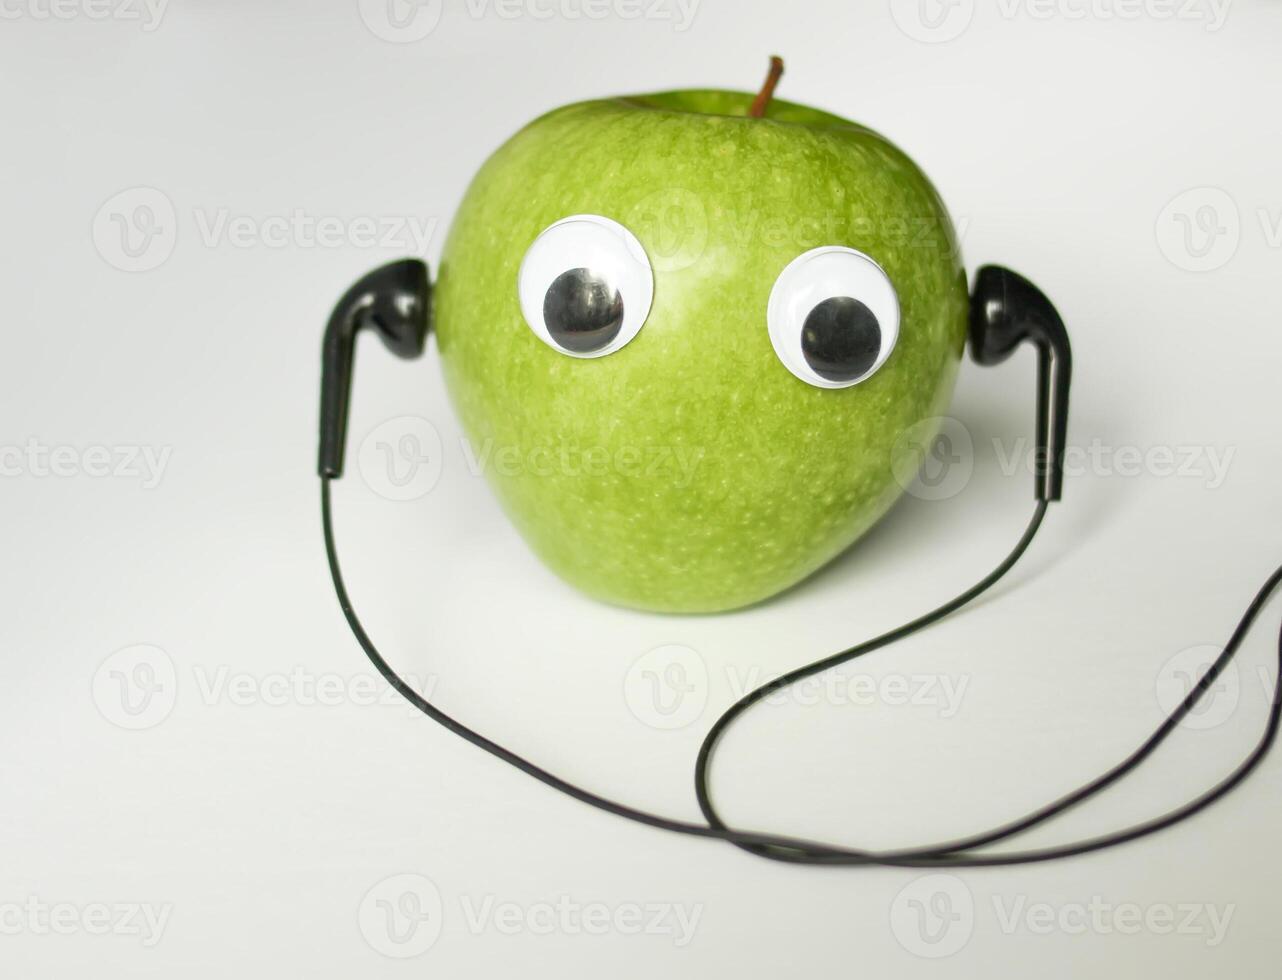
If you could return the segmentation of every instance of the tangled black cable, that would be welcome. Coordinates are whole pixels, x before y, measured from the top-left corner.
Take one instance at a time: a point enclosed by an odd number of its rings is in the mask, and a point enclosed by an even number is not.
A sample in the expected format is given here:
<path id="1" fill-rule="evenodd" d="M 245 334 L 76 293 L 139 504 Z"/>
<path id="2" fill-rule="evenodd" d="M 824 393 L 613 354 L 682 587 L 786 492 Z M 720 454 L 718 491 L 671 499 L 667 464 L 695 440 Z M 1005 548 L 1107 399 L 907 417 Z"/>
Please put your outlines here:
<path id="1" fill-rule="evenodd" d="M 971 602 L 1001 579 L 1027 550 L 1045 518 L 1047 502 L 1039 502 L 1024 533 L 1010 554 L 985 578 L 949 602 L 899 628 L 785 674 L 744 695 L 718 718 L 701 744 L 695 767 L 695 793 L 707 824 L 672 819 L 611 800 L 564 780 L 469 728 L 431 704 L 398 675 L 377 650 L 355 612 L 345 586 L 337 556 L 331 509 L 331 477 L 321 476 L 322 521 L 329 571 L 343 612 L 353 634 L 378 672 L 412 705 L 456 735 L 549 786 L 581 802 L 632 821 L 673 832 L 723 840 L 759 856 L 785 862 L 821 865 L 885 865 L 911 867 L 975 867 L 1031 863 L 1068 857 L 1122 844 L 1181 822 L 1228 794 L 1258 766 L 1274 743 L 1282 716 L 1282 630 L 1278 642 L 1278 666 L 1266 729 L 1254 749 L 1232 773 L 1195 799 L 1158 817 L 1109 834 L 1058 846 L 992 854 L 974 854 L 973 850 L 1007 839 L 1041 824 L 1092 797 L 1137 768 L 1163 742 L 1204 696 L 1236 653 L 1262 609 L 1282 581 L 1282 566 L 1270 576 L 1245 612 L 1223 650 L 1173 712 L 1136 750 L 1101 776 L 1024 817 L 990 831 L 952 841 L 917 848 L 871 851 L 779 835 L 732 829 L 723 822 L 711 802 L 708 786 L 710 765 L 718 741 L 735 719 L 760 700 L 801 680 L 900 640 L 941 620 Z"/>

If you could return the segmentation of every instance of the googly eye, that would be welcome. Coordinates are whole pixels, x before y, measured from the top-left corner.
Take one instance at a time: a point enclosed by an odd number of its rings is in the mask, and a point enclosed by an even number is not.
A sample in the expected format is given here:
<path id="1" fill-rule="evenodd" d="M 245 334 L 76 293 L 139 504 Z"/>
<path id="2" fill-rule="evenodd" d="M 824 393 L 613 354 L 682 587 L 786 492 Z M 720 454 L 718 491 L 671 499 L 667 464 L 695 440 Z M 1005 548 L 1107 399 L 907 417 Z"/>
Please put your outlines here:
<path id="1" fill-rule="evenodd" d="M 652 267 L 641 244 L 627 228 L 609 218 L 593 215 L 575 215 L 553 223 L 537 237 L 525 254 L 518 276 L 518 293 L 523 316 L 535 335 L 559 352 L 581 358 L 594 358 L 615 352 L 633 339 L 644 324 L 651 308 L 654 287 Z"/>
<path id="2" fill-rule="evenodd" d="M 767 319 L 769 335 L 777 356 L 793 375 L 812 386 L 824 388 L 847 388 L 872 376 L 886 361 L 898 341 L 899 307 L 896 291 L 883 269 L 867 255 L 844 246 L 824 246 L 807 251 L 788 264 L 776 280 L 768 302 Z"/>

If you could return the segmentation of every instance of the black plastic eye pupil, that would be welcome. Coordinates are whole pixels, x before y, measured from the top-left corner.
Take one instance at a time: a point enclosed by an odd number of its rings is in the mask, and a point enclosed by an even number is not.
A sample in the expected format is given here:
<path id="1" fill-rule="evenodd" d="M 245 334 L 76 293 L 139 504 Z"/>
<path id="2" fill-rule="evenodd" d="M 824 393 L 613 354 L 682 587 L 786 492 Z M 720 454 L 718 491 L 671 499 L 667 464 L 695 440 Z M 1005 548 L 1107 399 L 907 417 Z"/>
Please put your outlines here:
<path id="1" fill-rule="evenodd" d="M 830 298 L 816 305 L 808 315 L 802 329 L 801 348 L 806 361 L 818 375 L 829 381 L 844 382 L 856 380 L 868 372 L 876 361 L 881 349 L 881 329 L 875 314 L 863 303 L 853 297 L 839 296 Z"/>
<path id="2" fill-rule="evenodd" d="M 543 307 L 544 322 L 552 339 L 565 350 L 575 353 L 590 353 L 604 348 L 617 336 L 623 323 L 624 305 L 620 293 L 607 278 L 586 268 L 576 268 L 563 273 L 552 282 L 545 295 Z"/>

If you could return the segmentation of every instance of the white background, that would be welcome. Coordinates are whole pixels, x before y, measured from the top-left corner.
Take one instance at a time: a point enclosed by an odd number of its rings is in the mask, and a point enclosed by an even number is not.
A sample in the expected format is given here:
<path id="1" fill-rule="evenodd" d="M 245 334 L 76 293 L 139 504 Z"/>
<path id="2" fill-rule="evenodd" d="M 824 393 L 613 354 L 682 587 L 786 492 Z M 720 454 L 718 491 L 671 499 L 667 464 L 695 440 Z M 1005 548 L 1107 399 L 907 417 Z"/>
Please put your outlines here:
<path id="1" fill-rule="evenodd" d="M 755 713 L 724 743 L 714 788 L 726 816 L 741 825 L 877 846 L 917 844 L 987 827 L 1058 795 L 1115 762 L 1161 720 L 1161 699 L 1226 636 L 1279 557 L 1279 185 L 1282 7 L 1264 0 L 1021 4 L 707 1 L 629 20 L 626 2 L 589 19 L 578 0 L 511 7 L 449 1 L 430 34 L 431 8 L 391 41 L 381 3 L 175 1 L 156 19 L 117 0 L 50 9 L 47 0 L 5 0 L 0 27 L 4 333 L 0 394 L 4 678 L 0 703 L 0 967 L 10 976 L 534 976 L 1025 975 L 1271 976 L 1277 931 L 1277 758 L 1226 802 L 1161 837 L 1068 863 L 924 880 L 904 870 L 807 870 L 763 862 L 716 843 L 671 837 L 593 812 L 510 771 L 397 704 L 365 704 L 370 672 L 341 620 L 324 571 L 313 465 L 320 332 L 332 300 L 366 268 L 414 249 L 405 231 L 386 247 L 277 232 L 272 217 L 337 220 L 340 240 L 369 220 L 408 216 L 429 230 L 432 263 L 470 176 L 499 142 L 543 110 L 587 97 L 695 86 L 755 89 L 772 51 L 789 61 L 780 96 L 851 116 L 891 136 L 930 173 L 962 228 L 966 264 L 1009 263 L 1049 291 L 1069 323 L 1077 355 L 1071 441 L 1086 451 L 1030 556 L 993 596 L 944 626 L 850 668 L 882 693 L 854 699 L 842 685 Z M 441 705 L 560 773 L 657 812 L 696 817 L 690 771 L 701 733 L 741 687 L 895 625 L 969 585 L 1007 551 L 1031 510 L 1031 476 L 1003 472 L 1002 459 L 1031 430 L 1032 357 L 990 370 L 964 366 L 952 412 L 975 446 L 957 492 L 938 502 L 909 497 L 860 546 L 800 588 L 757 609 L 720 617 L 668 618 L 598 606 L 560 583 L 529 554 L 465 459 L 435 357 L 406 365 L 368 343 L 359 354 L 348 477 L 336 490 L 338 534 L 355 599 L 376 639 L 401 669 L 428 678 Z M 1246 752 L 1264 723 L 1278 609 L 1274 602 L 1198 729 L 1180 730 L 1145 772 L 1028 842 L 1067 841 L 1165 810 L 1212 783 Z M 441 438 L 439 484 L 411 502 L 389 501 L 359 447 L 382 422 L 426 418 Z M 646 709 L 647 668 L 664 678 L 671 656 L 687 673 L 679 718 Z M 960 702 L 901 704 L 896 684 L 966 683 Z M 136 448 L 164 461 L 153 480 L 141 464 L 104 476 Z M 168 916 L 154 931 L 119 918 L 132 904 Z M 577 911 L 597 907 L 610 920 L 602 935 L 582 928 Z M 1165 452 L 1200 460 L 1197 474 L 1168 474 Z M 250 241 L 218 232 L 220 217 L 250 230 Z M 122 220 L 139 256 L 120 250 Z"/>

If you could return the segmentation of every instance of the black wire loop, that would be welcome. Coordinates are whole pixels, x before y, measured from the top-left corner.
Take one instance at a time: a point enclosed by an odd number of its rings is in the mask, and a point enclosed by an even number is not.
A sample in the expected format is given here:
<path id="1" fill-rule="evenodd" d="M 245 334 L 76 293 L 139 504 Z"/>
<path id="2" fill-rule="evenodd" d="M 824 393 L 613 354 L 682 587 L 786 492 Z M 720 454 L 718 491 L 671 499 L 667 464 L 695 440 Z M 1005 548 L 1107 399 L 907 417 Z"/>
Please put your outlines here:
<path id="1" fill-rule="evenodd" d="M 959 610 L 997 583 L 1017 562 L 1031 544 L 1046 515 L 1047 503 L 1040 500 L 1024 533 L 1009 555 L 981 581 L 936 609 L 896 629 L 789 672 L 745 694 L 716 720 L 700 747 L 695 766 L 695 791 L 705 824 L 666 817 L 611 800 L 561 778 L 460 723 L 429 702 L 398 675 L 377 650 L 355 612 L 345 586 L 337 555 L 331 509 L 331 477 L 321 476 L 322 520 L 328 565 L 340 606 L 353 634 L 375 668 L 407 701 L 434 721 L 479 748 L 562 793 L 605 812 L 666 831 L 726 841 L 756 855 L 777 861 L 816 865 L 878 865 L 939 868 L 981 867 L 1043 862 L 1101 850 L 1144 837 L 1188 819 L 1232 791 L 1256 769 L 1275 742 L 1282 713 L 1282 631 L 1278 642 L 1278 665 L 1266 728 L 1254 749 L 1227 777 L 1180 807 L 1118 831 L 1065 844 L 1018 851 L 974 853 L 981 848 L 1014 837 L 1044 823 L 1105 790 L 1141 765 L 1191 712 L 1232 659 L 1275 590 L 1282 584 L 1282 566 L 1267 579 L 1245 612 L 1223 650 L 1172 713 L 1138 748 L 1097 778 L 1025 816 L 991 830 L 951 841 L 905 849 L 873 851 L 782 835 L 729 828 L 712 804 L 708 782 L 716 746 L 731 724 L 747 710 L 771 694 L 818 673 L 880 649 L 932 625 Z"/>

